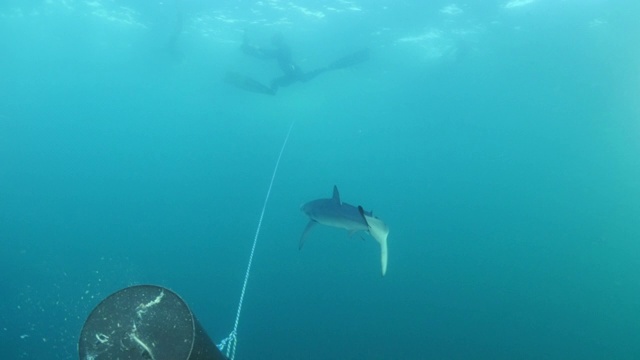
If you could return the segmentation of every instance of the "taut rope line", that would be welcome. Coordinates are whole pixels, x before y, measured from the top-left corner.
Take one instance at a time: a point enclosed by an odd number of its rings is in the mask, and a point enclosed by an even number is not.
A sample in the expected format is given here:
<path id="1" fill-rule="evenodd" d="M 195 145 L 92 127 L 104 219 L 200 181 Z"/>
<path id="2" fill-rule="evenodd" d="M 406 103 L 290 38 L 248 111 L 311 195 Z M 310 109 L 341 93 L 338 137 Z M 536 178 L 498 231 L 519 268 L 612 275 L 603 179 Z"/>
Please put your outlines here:
<path id="1" fill-rule="evenodd" d="M 242 288 L 233 329 L 227 338 L 224 339 L 218 347 L 222 350 L 227 347 L 226 355 L 230 360 L 234 360 L 235 356 L 237 341 L 237 330 L 239 322 L 245 294 L 251 269 L 256 246 L 265 212 L 279 165 L 295 121 L 293 121 L 290 126 L 287 133 L 281 148 L 272 174 L 259 219 L 252 246 Z"/>

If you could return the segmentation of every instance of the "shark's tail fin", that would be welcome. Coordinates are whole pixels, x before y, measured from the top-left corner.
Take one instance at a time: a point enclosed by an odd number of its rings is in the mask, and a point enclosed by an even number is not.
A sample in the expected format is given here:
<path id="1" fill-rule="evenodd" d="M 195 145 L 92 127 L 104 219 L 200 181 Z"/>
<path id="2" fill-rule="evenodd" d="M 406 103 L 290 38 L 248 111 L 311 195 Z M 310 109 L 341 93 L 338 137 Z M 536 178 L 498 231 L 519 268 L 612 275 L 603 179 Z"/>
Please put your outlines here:
<path id="1" fill-rule="evenodd" d="M 389 229 L 387 225 L 380 219 L 374 216 L 364 215 L 366 219 L 369 226 L 369 232 L 374 239 L 379 243 L 381 251 L 381 262 L 382 276 L 386 275 L 388 257 L 387 242 L 387 238 L 389 233 Z"/>

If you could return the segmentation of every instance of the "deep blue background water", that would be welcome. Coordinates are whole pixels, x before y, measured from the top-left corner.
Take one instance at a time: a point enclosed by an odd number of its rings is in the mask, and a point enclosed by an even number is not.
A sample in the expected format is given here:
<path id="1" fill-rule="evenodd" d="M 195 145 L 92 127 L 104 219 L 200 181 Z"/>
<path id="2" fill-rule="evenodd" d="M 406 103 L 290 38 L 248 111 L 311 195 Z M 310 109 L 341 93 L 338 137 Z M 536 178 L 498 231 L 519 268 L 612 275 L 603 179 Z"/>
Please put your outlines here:
<path id="1" fill-rule="evenodd" d="M 342 359 L 640 359 L 640 52 L 639 5 L 634 1 L 472 1 L 461 3 L 412 1 L 326 2 L 208 2 L 88 2 L 70 1 L 4 1 L 0 6 L 0 355 L 4 359 L 74 359 L 80 329 L 91 309 L 110 293 L 132 284 L 151 283 L 174 289 L 188 302 L 214 342 L 227 336 L 232 327 L 249 251 L 277 155 L 290 125 L 295 123 L 274 184 L 259 239 L 239 329 L 238 358 Z M 270 35 L 281 31 L 293 49 L 296 60 L 305 70 L 322 66 L 357 48 L 370 47 L 369 62 L 283 89 L 274 97 L 244 92 L 221 81 L 227 71 L 238 71 L 265 83 L 279 74 L 276 64 L 245 57 L 239 49 L 244 30 L 255 42 L 268 42 Z M 388 274 L 381 279 L 377 243 L 330 228 L 315 229 L 302 252 L 296 246 L 307 220 L 298 208 L 304 201 L 329 196 L 334 183 L 340 188 L 343 200 L 372 210 L 390 226 Z"/>

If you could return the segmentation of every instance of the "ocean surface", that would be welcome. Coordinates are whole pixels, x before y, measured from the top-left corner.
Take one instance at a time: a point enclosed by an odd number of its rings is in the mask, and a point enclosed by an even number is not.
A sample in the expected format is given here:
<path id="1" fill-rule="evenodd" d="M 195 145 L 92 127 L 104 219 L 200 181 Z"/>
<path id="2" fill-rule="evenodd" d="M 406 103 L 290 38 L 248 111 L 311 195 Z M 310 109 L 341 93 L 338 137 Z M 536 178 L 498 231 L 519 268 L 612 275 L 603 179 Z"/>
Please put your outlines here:
<path id="1" fill-rule="evenodd" d="M 477 0 L 460 2 L 404 0 L 265 0 L 261 1 L 3 0 L 0 4 L 0 359 L 78 359 L 78 337 L 91 310 L 110 294 L 134 284 L 156 284 L 177 292 L 188 304 L 212 340 L 218 343 L 232 331 L 251 249 L 272 174 L 290 128 L 260 227 L 238 328 L 236 359 L 640 359 L 640 21 L 640 1 Z M 387 276 L 380 275 L 380 248 L 370 236 L 318 225 L 300 251 L 297 244 L 308 219 L 299 206 L 310 200 L 330 197 L 336 184 L 344 201 L 371 210 L 390 227 Z M 243 40 L 266 49 L 279 34 L 291 50 L 292 60 L 304 71 L 318 70 L 360 49 L 368 49 L 370 58 L 278 89 L 276 96 L 255 91 L 283 74 L 276 60 L 246 56 Z"/>

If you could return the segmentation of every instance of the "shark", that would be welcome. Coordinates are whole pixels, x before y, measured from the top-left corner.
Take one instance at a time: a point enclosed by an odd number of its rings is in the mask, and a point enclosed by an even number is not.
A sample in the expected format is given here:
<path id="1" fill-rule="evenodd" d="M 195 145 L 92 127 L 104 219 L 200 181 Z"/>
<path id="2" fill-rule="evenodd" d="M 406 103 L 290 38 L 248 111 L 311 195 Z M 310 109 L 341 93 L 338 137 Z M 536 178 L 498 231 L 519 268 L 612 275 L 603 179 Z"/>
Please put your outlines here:
<path id="1" fill-rule="evenodd" d="M 341 201 L 339 192 L 337 186 L 333 186 L 333 197 L 326 199 L 317 199 L 306 203 L 301 206 L 301 210 L 309 217 L 309 221 L 303 232 L 299 242 L 299 249 L 302 249 L 306 238 L 311 230 L 316 224 L 345 229 L 351 235 L 359 231 L 367 232 L 379 243 L 380 247 L 382 276 L 386 275 L 388 258 L 387 241 L 389 230 L 387 225 L 370 211 L 365 211 L 362 206 L 355 206 Z"/>

